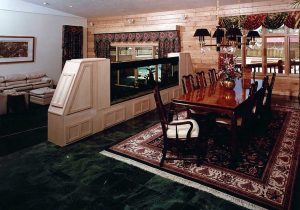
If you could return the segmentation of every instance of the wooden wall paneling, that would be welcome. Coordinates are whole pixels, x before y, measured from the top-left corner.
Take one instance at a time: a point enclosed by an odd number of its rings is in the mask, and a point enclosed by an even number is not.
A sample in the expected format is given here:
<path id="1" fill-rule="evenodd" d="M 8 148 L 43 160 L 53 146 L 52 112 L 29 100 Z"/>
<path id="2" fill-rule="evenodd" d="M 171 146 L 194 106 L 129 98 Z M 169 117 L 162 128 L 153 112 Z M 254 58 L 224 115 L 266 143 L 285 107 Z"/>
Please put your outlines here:
<path id="1" fill-rule="evenodd" d="M 175 26 L 180 31 L 181 41 L 181 52 L 190 53 L 193 66 L 194 69 L 207 71 L 210 68 L 217 68 L 217 62 L 218 54 L 216 51 L 215 47 L 209 47 L 212 49 L 204 55 L 200 53 L 200 49 L 197 37 L 193 37 L 194 31 L 198 28 L 204 27 L 209 29 L 211 33 L 213 33 L 218 23 L 216 6 L 211 7 L 198 8 L 183 10 L 170 11 L 122 16 L 98 18 L 89 18 L 88 22 L 96 23 L 93 27 L 89 27 L 90 37 L 88 40 L 88 56 L 92 57 L 95 56 L 94 51 L 94 45 L 93 34 L 98 33 L 127 32 L 144 31 L 174 30 Z M 290 10 L 295 10 L 290 7 L 290 0 L 276 0 L 272 1 L 265 1 L 245 3 L 230 5 L 222 5 L 219 9 L 219 16 L 229 16 L 243 14 L 248 14 L 272 12 L 278 12 Z M 207 38 L 206 43 L 211 44 L 215 44 L 215 39 Z M 132 19 L 135 21 L 131 24 L 128 23 L 128 19 Z M 120 27 L 120 23 L 124 24 Z M 286 83 L 286 80 L 281 82 Z"/>

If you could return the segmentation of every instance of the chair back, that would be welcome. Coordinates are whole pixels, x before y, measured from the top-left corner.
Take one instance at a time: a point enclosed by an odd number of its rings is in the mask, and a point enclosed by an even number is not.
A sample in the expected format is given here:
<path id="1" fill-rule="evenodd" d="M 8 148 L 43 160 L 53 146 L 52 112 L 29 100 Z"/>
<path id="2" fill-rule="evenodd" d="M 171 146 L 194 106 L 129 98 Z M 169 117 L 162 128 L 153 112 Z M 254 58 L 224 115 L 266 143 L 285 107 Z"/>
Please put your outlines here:
<path id="1" fill-rule="evenodd" d="M 159 113 L 160 120 L 162 124 L 165 123 L 169 122 L 168 121 L 167 113 L 163 103 L 161 99 L 161 96 L 159 90 L 158 85 L 155 85 L 154 88 L 153 93 L 154 91 L 154 97 L 158 113 Z"/>
<path id="2" fill-rule="evenodd" d="M 194 79 L 193 75 L 189 74 L 190 75 L 184 75 L 182 78 L 182 82 L 184 94 L 191 92 L 195 89 L 194 80 Z"/>
<path id="3" fill-rule="evenodd" d="M 249 97 L 254 96 L 254 95 L 257 91 L 258 83 L 256 80 L 253 84 L 252 82 L 250 88 L 249 93 Z"/>
<path id="4" fill-rule="evenodd" d="M 270 109 L 271 104 L 271 100 L 273 88 L 275 82 L 276 74 L 277 73 L 273 73 L 272 76 L 270 84 L 267 87 L 267 92 L 266 99 L 264 105 L 266 108 Z"/>
<path id="5" fill-rule="evenodd" d="M 206 83 L 205 73 L 202 71 L 198 72 L 196 74 L 196 80 L 197 86 L 198 88 L 207 87 L 207 81 Z"/>
<path id="6" fill-rule="evenodd" d="M 218 80 L 218 76 L 215 69 L 213 68 L 211 69 L 209 69 L 208 72 L 210 83 L 213 84 L 217 82 Z"/>
<path id="7" fill-rule="evenodd" d="M 254 114 L 258 115 L 262 115 L 263 109 L 264 98 L 265 96 L 268 85 L 268 76 L 266 76 L 263 81 L 263 85 L 262 86 L 255 94 L 255 112 Z"/>
<path id="8" fill-rule="evenodd" d="M 253 115 L 253 113 L 252 111 L 255 105 L 255 95 L 257 91 L 258 82 L 257 81 L 253 83 L 252 83 L 249 91 L 249 95 L 248 97 L 245 101 L 241 107 L 240 114 L 242 118 L 242 127 L 245 127 L 250 120 L 250 119 Z"/>

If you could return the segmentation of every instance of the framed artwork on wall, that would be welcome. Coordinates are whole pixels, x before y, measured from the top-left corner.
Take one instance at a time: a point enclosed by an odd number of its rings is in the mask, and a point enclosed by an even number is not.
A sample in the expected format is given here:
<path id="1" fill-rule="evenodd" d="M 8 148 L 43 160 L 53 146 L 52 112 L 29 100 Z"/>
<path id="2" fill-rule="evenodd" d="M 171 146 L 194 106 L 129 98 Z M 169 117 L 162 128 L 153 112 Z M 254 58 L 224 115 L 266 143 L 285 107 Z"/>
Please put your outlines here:
<path id="1" fill-rule="evenodd" d="M 28 36 L 0 36 L 0 64 L 16 63 L 21 62 L 33 62 L 34 60 L 34 37 Z"/>

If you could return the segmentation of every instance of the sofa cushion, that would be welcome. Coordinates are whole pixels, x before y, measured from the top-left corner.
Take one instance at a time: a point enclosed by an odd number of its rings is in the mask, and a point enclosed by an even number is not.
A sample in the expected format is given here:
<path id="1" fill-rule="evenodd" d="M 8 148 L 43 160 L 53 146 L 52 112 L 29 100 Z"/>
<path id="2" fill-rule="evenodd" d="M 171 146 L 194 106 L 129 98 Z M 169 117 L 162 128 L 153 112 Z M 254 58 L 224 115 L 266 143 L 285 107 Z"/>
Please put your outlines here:
<path id="1" fill-rule="evenodd" d="M 17 88 L 23 87 L 21 88 L 26 87 L 26 90 L 28 86 L 30 90 L 31 88 L 32 90 L 32 86 L 28 84 L 24 83 L 26 84 L 17 84 L 9 86 L 4 87 L 0 87 L 0 91 L 11 90 L 16 89 L 17 91 Z"/>
<path id="2" fill-rule="evenodd" d="M 26 80 L 26 75 L 22 74 L 11 74 L 9 75 L 5 75 L 5 81 L 7 82 L 11 82 L 23 80 Z"/>
<path id="3" fill-rule="evenodd" d="M 0 92 L 4 91 L 4 90 L 8 88 L 4 86 L 5 87 L 1 87 L 0 85 Z"/>
<path id="4" fill-rule="evenodd" d="M 39 81 L 41 82 L 37 82 L 29 83 L 34 86 L 35 85 L 43 84 L 47 84 L 49 87 L 49 83 L 48 83 L 45 81 Z"/>
<path id="5" fill-rule="evenodd" d="M 2 76 L 0 76 L 0 84 L 4 82 L 5 80 L 6 79 Z"/>
<path id="6" fill-rule="evenodd" d="M 27 80 L 28 79 L 33 79 L 40 78 L 46 75 L 45 73 L 39 72 L 29 72 L 31 73 L 26 73 Z"/>
<path id="7" fill-rule="evenodd" d="M 37 78 L 35 79 L 27 79 L 27 83 L 32 83 L 39 82 L 43 79 L 41 78 Z"/>
<path id="8" fill-rule="evenodd" d="M 19 80 L 21 81 L 16 81 L 6 82 L 6 86 L 9 87 L 10 86 L 22 84 L 26 84 L 26 80 Z"/>
<path id="9" fill-rule="evenodd" d="M 48 87 L 51 85 L 48 83 L 40 83 L 42 84 L 38 84 L 32 85 L 32 89 L 36 89 L 44 87 Z"/>
<path id="10" fill-rule="evenodd" d="M 17 91 L 28 91 L 32 89 L 32 85 L 26 85 L 28 86 L 17 87 L 13 88 Z"/>

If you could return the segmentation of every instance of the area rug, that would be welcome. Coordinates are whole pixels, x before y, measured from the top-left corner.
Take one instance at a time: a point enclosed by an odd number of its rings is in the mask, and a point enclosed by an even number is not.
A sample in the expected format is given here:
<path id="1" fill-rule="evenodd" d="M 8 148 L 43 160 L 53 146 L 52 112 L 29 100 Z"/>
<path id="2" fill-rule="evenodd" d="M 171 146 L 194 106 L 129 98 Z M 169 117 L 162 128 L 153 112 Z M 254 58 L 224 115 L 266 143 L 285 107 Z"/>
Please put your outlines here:
<path id="1" fill-rule="evenodd" d="M 175 160 L 164 161 L 164 167 L 159 167 L 159 163 L 162 155 L 162 131 L 159 123 L 154 126 L 116 144 L 101 152 L 104 155 L 123 161 L 151 172 L 195 188 L 214 194 L 214 195 L 251 209 L 290 209 L 294 183 L 296 176 L 298 166 L 300 138 L 300 111 L 292 108 L 275 106 L 272 111 L 273 113 L 271 120 L 267 122 L 260 122 L 256 123 L 257 128 L 253 129 L 248 135 L 241 135 L 239 138 L 241 145 L 238 150 L 237 158 L 233 163 L 226 141 L 222 142 L 220 139 L 226 140 L 226 130 L 222 128 L 219 129 L 211 135 L 207 135 L 208 147 L 207 153 L 202 164 L 197 167 L 196 162 L 191 161 Z"/>

